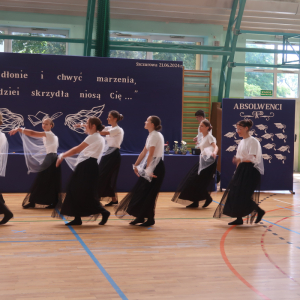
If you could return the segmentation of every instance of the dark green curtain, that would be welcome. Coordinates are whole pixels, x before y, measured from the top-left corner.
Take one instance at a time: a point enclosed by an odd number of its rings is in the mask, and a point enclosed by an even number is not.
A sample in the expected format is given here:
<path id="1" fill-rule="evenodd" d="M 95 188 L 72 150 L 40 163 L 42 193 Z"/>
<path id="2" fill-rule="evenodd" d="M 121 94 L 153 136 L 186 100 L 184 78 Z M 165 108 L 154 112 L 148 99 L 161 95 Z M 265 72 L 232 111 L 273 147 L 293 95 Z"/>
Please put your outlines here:
<path id="1" fill-rule="evenodd" d="M 109 42 L 110 38 L 109 34 L 110 18 L 110 7 L 109 0 L 98 0 L 97 18 L 96 39 L 95 56 L 100 57 L 108 57 L 110 56 L 109 51 Z"/>

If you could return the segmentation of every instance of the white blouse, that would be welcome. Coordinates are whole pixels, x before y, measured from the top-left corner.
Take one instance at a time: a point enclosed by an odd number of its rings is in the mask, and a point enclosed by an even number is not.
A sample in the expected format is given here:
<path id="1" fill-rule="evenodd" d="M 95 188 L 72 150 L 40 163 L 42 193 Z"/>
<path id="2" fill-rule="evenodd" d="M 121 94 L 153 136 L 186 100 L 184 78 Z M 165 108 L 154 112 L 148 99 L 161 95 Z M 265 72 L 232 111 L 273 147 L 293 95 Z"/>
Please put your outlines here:
<path id="1" fill-rule="evenodd" d="M 117 126 L 113 127 L 112 126 L 108 126 L 102 131 L 107 132 L 111 133 L 110 134 L 105 136 L 105 138 L 107 142 L 108 147 L 120 148 L 124 137 L 124 131 L 121 127 Z"/>
<path id="2" fill-rule="evenodd" d="M 46 152 L 47 154 L 52 153 L 57 153 L 57 151 L 59 144 L 58 137 L 51 131 L 45 131 L 46 137 L 43 137 L 43 143 L 46 149 Z"/>
<path id="3" fill-rule="evenodd" d="M 160 132 L 153 130 L 148 136 L 147 138 L 145 147 L 149 152 L 150 147 L 152 147 L 154 146 L 155 148 L 153 156 L 154 158 L 163 157 L 164 153 L 164 138 L 162 134 Z"/>
<path id="4" fill-rule="evenodd" d="M 264 169 L 261 146 L 258 140 L 251 136 L 245 139 L 242 139 L 238 146 L 237 151 L 236 157 L 242 161 L 240 162 L 247 161 L 251 161 L 254 165 L 255 168 L 262 174 L 264 174 Z"/>
<path id="5" fill-rule="evenodd" d="M 82 152 L 83 156 L 88 157 L 90 157 L 98 159 L 100 156 L 104 148 L 105 142 L 104 138 L 97 132 L 95 133 L 87 136 L 83 142 L 87 143 L 88 145 Z"/>
<path id="6" fill-rule="evenodd" d="M 210 144 L 215 143 L 216 145 L 216 140 L 212 135 L 208 133 L 205 137 L 203 137 L 201 141 L 199 146 L 201 151 L 202 152 L 203 152 L 205 148 L 209 148 L 212 151 L 214 151 L 214 147 Z"/>

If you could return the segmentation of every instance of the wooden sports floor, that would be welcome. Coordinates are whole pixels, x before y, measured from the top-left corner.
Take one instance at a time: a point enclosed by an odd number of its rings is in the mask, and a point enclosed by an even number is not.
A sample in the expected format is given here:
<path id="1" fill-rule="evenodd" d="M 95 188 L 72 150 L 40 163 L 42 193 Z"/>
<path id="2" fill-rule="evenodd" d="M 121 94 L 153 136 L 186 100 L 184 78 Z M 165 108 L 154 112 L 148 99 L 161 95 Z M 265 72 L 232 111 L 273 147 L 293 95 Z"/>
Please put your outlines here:
<path id="1" fill-rule="evenodd" d="M 100 226 L 94 221 L 70 228 L 64 225 L 64 221 L 49 218 L 51 211 L 44 209 L 22 209 L 21 205 L 24 194 L 5 194 L 6 203 L 14 213 L 14 219 L 6 225 L 0 227 L 0 300 L 27 300 L 102 299 L 107 300 L 128 299 L 132 300 L 151 299 L 214 299 L 246 300 L 267 299 L 300 299 L 300 175 L 296 174 L 294 178 L 295 195 L 273 192 L 261 193 L 261 207 L 267 211 L 260 225 L 228 226 L 226 222 L 213 219 L 212 215 L 223 193 L 213 193 L 214 202 L 206 209 L 187 209 L 170 201 L 172 193 L 161 193 L 158 200 L 156 212 L 156 224 L 150 228 L 144 228 L 128 225 L 129 220 L 119 220 L 113 214 L 105 226 Z"/>

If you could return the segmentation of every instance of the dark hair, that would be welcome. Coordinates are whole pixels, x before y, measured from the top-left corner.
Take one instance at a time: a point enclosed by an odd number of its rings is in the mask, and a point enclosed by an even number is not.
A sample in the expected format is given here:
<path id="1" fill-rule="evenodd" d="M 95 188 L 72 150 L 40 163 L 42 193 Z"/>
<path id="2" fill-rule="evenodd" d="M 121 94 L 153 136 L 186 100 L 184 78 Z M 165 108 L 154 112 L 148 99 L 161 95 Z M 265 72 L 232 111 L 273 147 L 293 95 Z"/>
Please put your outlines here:
<path id="1" fill-rule="evenodd" d="M 1 112 L 0 115 L 0 127 L 3 123 L 3 118 Z"/>
<path id="2" fill-rule="evenodd" d="M 205 112 L 202 110 L 198 110 L 197 112 L 196 110 L 195 116 L 200 116 L 204 118 L 205 118 Z"/>
<path id="3" fill-rule="evenodd" d="M 118 122 L 124 119 L 124 116 L 117 111 L 115 110 L 113 110 L 108 113 L 110 114 L 115 118 L 117 119 L 117 123 Z"/>
<path id="4" fill-rule="evenodd" d="M 101 131 L 106 127 L 104 125 L 103 127 L 101 120 L 99 118 L 95 117 L 90 117 L 88 120 L 89 126 L 90 128 L 93 124 L 94 125 L 96 126 L 96 130 L 100 132 Z"/>
<path id="5" fill-rule="evenodd" d="M 161 120 L 158 116 L 150 116 L 151 120 L 151 121 L 154 125 L 154 129 L 157 131 L 160 131 L 162 129 Z"/>
<path id="6" fill-rule="evenodd" d="M 246 119 L 239 121 L 235 124 L 242 127 L 248 127 L 249 129 L 250 130 L 253 125 L 253 121 L 250 119 Z"/>
<path id="7" fill-rule="evenodd" d="M 208 131 L 209 131 L 213 128 L 210 122 L 206 119 L 200 122 L 202 123 L 207 127 L 209 127 Z"/>
<path id="8" fill-rule="evenodd" d="M 54 128 L 54 124 L 53 120 L 49 117 L 44 117 L 42 121 L 47 120 L 51 121 L 50 122 L 51 128 Z"/>

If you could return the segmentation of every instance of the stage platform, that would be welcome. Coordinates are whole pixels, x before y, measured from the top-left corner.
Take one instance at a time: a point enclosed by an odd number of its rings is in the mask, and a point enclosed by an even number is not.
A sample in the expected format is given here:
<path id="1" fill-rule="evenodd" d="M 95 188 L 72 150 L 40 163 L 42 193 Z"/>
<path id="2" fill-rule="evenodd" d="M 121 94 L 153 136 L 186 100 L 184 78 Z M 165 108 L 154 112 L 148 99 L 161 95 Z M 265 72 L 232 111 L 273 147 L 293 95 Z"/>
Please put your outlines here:
<path id="1" fill-rule="evenodd" d="M 36 174 L 27 174 L 27 168 L 23 154 L 9 154 L 8 158 L 6 176 L 5 178 L 1 178 L 1 192 L 6 193 L 27 193 L 36 176 Z M 177 186 L 194 164 L 198 162 L 200 156 L 188 154 L 184 155 L 166 154 L 164 159 L 166 170 L 165 178 L 161 190 L 163 192 L 171 192 L 176 190 Z M 133 172 L 132 166 L 135 162 L 139 154 L 122 154 L 122 161 L 117 184 L 117 188 L 119 192 L 127 192 L 132 188 L 137 180 L 137 176 Z M 64 190 L 73 171 L 67 166 L 66 162 L 63 162 L 62 167 L 62 172 L 63 190 Z"/>

